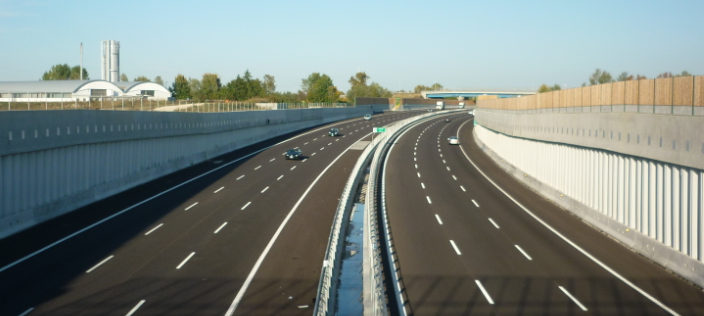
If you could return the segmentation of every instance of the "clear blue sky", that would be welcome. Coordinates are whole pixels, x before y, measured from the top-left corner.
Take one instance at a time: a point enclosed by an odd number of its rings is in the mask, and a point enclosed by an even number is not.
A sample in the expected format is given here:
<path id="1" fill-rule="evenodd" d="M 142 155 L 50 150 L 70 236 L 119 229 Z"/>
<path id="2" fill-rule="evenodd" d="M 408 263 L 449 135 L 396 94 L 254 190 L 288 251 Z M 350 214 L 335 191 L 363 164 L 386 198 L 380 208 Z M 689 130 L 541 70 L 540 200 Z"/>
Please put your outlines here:
<path id="1" fill-rule="evenodd" d="M 419 84 L 430 85 L 437 81 L 448 88 L 494 88 L 535 90 L 541 83 L 580 86 L 597 67 L 616 75 L 624 71 L 653 77 L 665 71 L 704 74 L 704 1 L 594 1 L 303 1 L 72 1 L 0 0 L 0 81 L 38 80 L 44 72 L 57 63 L 79 64 L 79 43 L 84 42 L 84 64 L 93 79 L 100 79 L 100 41 L 117 40 L 121 45 L 121 71 L 131 79 L 142 74 L 152 79 L 160 74 L 169 84 L 178 73 L 197 78 L 207 72 L 218 73 L 224 83 L 249 70 L 257 79 L 266 74 L 275 75 L 278 91 L 297 91 L 302 79 L 314 71 L 328 74 L 343 92 L 349 88 L 348 79 L 359 69 L 390 90 L 411 89 Z"/>

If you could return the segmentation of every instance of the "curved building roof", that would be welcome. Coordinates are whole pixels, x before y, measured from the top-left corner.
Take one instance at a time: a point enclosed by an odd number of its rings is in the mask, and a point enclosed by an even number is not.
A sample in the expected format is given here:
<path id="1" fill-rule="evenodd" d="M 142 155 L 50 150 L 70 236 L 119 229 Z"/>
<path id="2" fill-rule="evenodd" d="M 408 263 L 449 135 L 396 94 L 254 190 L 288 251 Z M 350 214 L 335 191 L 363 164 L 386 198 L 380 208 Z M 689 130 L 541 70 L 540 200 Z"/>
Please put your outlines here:
<path id="1" fill-rule="evenodd" d="M 158 90 L 169 91 L 161 85 L 151 82 L 111 82 L 103 80 L 48 80 L 46 81 L 20 81 L 0 82 L 0 93 L 5 93 L 9 92 L 16 93 L 20 93 L 24 92 L 31 93 L 52 92 L 75 93 L 81 90 L 96 89 L 107 89 L 125 93 L 139 86 L 145 86 L 154 90 Z"/>

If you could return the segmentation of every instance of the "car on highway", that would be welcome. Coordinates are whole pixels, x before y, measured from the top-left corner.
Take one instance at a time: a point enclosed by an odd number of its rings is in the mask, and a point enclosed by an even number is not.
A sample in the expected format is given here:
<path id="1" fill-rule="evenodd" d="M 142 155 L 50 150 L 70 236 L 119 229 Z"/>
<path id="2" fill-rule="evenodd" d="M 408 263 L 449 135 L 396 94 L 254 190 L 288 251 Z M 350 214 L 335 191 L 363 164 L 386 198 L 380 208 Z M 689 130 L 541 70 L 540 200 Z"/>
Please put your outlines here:
<path id="1" fill-rule="evenodd" d="M 339 129 L 337 128 L 331 128 L 328 133 L 329 136 L 334 137 L 339 136 L 340 134 Z"/>
<path id="2" fill-rule="evenodd" d="M 445 123 L 449 123 L 450 121 L 449 117 L 448 119 L 447 117 L 444 121 Z"/>
<path id="3" fill-rule="evenodd" d="M 459 141 L 457 137 L 458 136 L 452 136 L 447 139 L 449 144 L 452 145 L 459 145 Z"/>
<path id="4" fill-rule="evenodd" d="M 430 112 L 434 111 L 431 109 L 426 110 L 429 112 Z"/>
<path id="5" fill-rule="evenodd" d="M 370 120 L 372 119 L 372 115 L 370 114 L 366 114 L 364 117 L 364 119 L 369 121 Z"/>
<path id="6" fill-rule="evenodd" d="M 285 156 L 287 160 L 297 160 L 301 158 L 302 156 L 302 151 L 299 149 L 290 149 L 286 152 Z"/>

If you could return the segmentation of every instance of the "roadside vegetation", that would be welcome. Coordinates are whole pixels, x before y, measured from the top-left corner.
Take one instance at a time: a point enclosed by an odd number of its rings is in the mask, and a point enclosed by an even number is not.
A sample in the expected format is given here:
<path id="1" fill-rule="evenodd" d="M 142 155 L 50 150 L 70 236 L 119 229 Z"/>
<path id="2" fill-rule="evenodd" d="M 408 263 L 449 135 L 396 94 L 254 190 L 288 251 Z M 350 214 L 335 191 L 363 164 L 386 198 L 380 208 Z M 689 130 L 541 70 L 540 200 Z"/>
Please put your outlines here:
<path id="1" fill-rule="evenodd" d="M 638 74 L 634 75 L 624 71 L 615 78 L 608 72 L 597 68 L 594 73 L 592 73 L 588 80 L 589 85 L 595 85 L 607 83 L 634 80 L 648 79 L 646 76 Z M 667 78 L 689 76 L 694 76 L 687 71 L 683 71 L 677 75 L 670 72 L 664 72 L 658 75 L 656 78 Z M 542 83 L 537 92 L 541 93 L 561 90 L 560 84 L 556 84 L 551 86 Z M 587 86 L 586 81 L 581 87 Z"/>

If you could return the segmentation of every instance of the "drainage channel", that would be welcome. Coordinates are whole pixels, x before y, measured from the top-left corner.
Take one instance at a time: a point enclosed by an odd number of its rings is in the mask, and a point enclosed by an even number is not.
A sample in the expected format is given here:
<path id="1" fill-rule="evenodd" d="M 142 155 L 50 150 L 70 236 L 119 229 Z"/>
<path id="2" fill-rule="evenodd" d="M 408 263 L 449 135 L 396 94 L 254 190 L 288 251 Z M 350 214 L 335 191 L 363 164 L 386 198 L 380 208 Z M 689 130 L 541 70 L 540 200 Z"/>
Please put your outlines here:
<path id="1" fill-rule="evenodd" d="M 355 194 L 354 205 L 351 211 L 350 217 L 345 230 L 345 251 L 342 260 L 341 269 L 337 292 L 337 310 L 335 315 L 361 315 L 364 313 L 363 292 L 363 250 L 364 202 L 366 198 L 366 189 L 369 176 L 369 170 L 367 167 L 363 181 L 358 187 Z"/>

